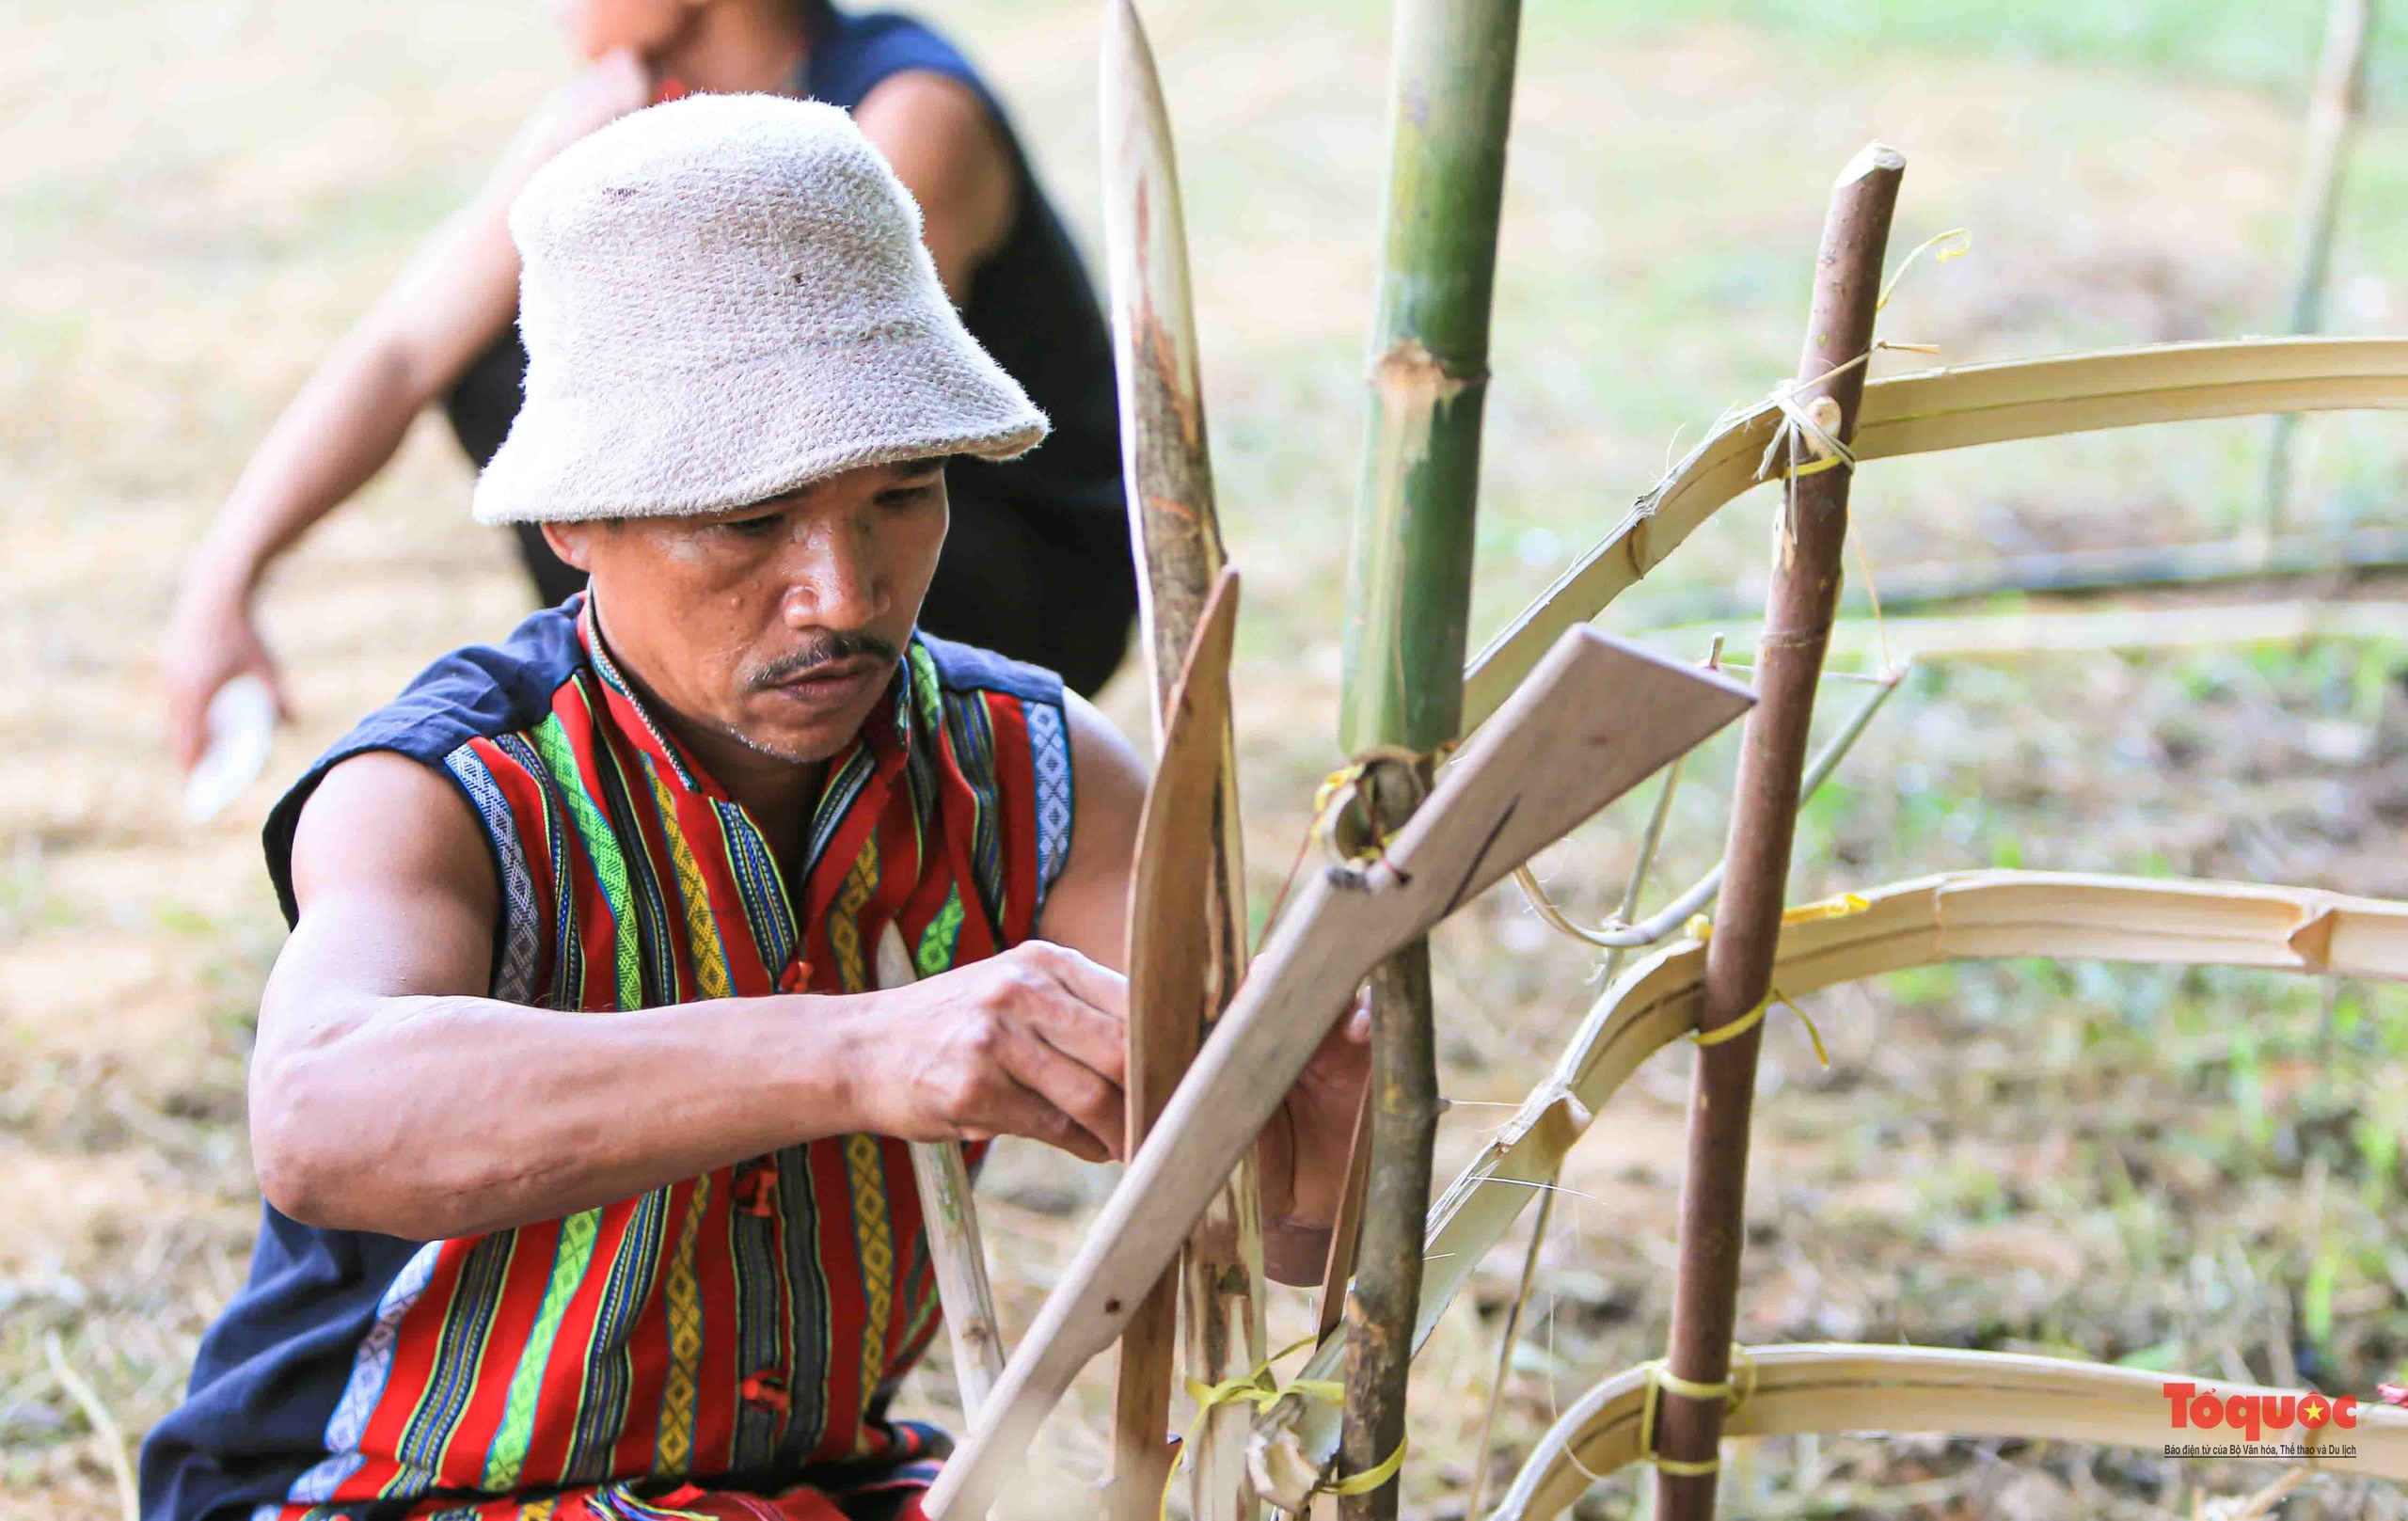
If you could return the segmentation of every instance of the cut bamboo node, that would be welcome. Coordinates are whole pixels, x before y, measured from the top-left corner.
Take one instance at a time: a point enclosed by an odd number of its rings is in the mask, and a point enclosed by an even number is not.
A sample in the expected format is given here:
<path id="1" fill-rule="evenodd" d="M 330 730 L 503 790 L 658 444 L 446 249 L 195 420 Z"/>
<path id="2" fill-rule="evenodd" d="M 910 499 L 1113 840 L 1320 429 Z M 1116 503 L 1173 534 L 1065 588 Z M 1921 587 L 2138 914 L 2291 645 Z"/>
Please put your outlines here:
<path id="1" fill-rule="evenodd" d="M 1908 162 L 1901 151 L 1876 138 L 1860 150 L 1840 173 L 1835 184 L 1846 185 L 1880 170 L 1902 172 Z"/>

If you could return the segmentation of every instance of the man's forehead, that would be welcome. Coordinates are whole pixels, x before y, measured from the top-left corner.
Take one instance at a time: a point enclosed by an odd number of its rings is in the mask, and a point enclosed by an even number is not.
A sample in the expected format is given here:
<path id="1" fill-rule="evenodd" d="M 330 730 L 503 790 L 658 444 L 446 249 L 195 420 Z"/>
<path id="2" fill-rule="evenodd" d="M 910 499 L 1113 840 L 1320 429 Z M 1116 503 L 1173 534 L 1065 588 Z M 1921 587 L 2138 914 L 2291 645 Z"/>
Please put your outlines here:
<path id="1" fill-rule="evenodd" d="M 874 490 L 940 473 L 947 463 L 944 457 L 934 456 L 859 467 L 818 480 L 794 490 L 711 516 L 738 516 L 778 507 L 806 506 L 844 494 L 847 488 Z"/>

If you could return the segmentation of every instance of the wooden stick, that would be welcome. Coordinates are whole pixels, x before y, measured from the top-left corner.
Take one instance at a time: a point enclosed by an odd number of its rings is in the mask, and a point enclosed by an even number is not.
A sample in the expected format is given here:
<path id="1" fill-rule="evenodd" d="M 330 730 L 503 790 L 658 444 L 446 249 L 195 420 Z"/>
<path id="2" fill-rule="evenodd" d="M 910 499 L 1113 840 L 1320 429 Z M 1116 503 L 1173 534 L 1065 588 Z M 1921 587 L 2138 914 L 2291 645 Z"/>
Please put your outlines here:
<path id="1" fill-rule="evenodd" d="M 982 1515 L 997 1498 L 1042 1421 L 1086 1361 L 1115 1339 L 1237 1158 L 1250 1146 L 1371 968 L 1665 763 L 1733 720 L 1752 699 L 1740 686 L 1583 628 L 1571 631 L 1524 687 L 1444 772 L 1434 792 L 1378 861 L 1362 867 L 1331 865 L 1303 881 L 1232 1003 L 1052 1291 L 989 1403 L 991 1415 L 946 1465 L 926 1502 L 931 1521 Z"/>
<path id="2" fill-rule="evenodd" d="M 2311 93 L 2301 188 L 2298 256 L 2289 310 L 2289 332 L 2312 334 L 2320 325 L 2349 142 L 2363 106 L 2366 60 L 2372 23 L 2373 0 L 2332 0 L 2319 71 Z M 2290 486 L 2289 450 L 2298 418 L 2289 413 L 2275 418 L 2270 436 L 2265 485 L 2264 523 L 2268 535 L 2278 532 L 2286 516 Z"/>
<path id="3" fill-rule="evenodd" d="M 1212 1004 L 1213 943 L 1209 913 L 1214 851 L 1213 816 L 1221 787 L 1229 710 L 1228 671 L 1238 608 L 1238 572 L 1225 565 L 1215 581 L 1177 688 L 1161 752 L 1141 816 L 1128 917 L 1127 1151 L 1134 1155 L 1195 1056 L 1208 1019 L 1219 1011 Z M 1156 1514 L 1174 1454 L 1165 1438 L 1178 1330 L 1179 1275 L 1168 1271 L 1147 1296 L 1121 1334 L 1115 1388 L 1108 1511 L 1121 1521 L 1145 1521 Z"/>
<path id="4" fill-rule="evenodd" d="M 1750 1349 L 1747 1398 L 1728 1417 L 1727 1434 L 1737 1436 L 1862 1432 L 1924 1433 L 2081 1442 L 2154 1450 L 2184 1437 L 2173 1425 L 2166 1385 L 2187 1383 L 2225 1402 L 2236 1395 L 2300 1399 L 2303 1392 L 2023 1355 L 1893 1346 L 1802 1343 Z M 1549 1521 L 1580 1497 L 1593 1480 L 1644 1459 L 1638 1445 L 1647 1382 L 1645 1369 L 1619 1372 L 1592 1388 L 1549 1428 L 1504 1497 L 1491 1521 Z M 2368 1402 L 2355 1407 L 2353 1427 L 2265 1431 L 2263 1440 L 2296 1445 L 2347 1445 L 2356 1452 L 2325 1471 L 2408 1480 L 2408 1411 Z M 2235 1440 L 2228 1428 L 2192 1434 L 2201 1441 Z"/>
<path id="5" fill-rule="evenodd" d="M 1840 467 L 1792 478 L 1774 548 L 1775 571 L 1755 667 L 1758 704 L 1744 731 L 1726 852 L 1728 864 L 1708 951 L 1703 1035 L 1742 1019 L 1766 997 L 1777 949 L 1814 697 L 1839 587 L 1851 469 Z M 1690 1384 L 1714 1385 L 1727 1376 L 1741 1251 L 1750 1117 L 1762 1025 L 1702 1049 L 1695 1068 L 1670 1339 L 1670 1370 Z M 1877 142 L 1860 152 L 1839 178 L 1826 223 L 1798 383 L 1803 404 L 1825 397 L 1836 403 L 1835 437 L 1848 441 L 1862 388 L 1861 367 L 1845 368 L 1870 348 L 1886 243 L 1905 160 L 1895 151 Z M 1658 1451 L 1667 1460 L 1702 1465 L 1717 1455 L 1723 1403 L 1666 1393 L 1658 1429 Z M 1668 1521 L 1705 1521 L 1714 1513 L 1714 1473 L 1660 1473 L 1660 1514 Z M 1791 443 L 1793 463 L 1805 463 L 1803 446 Z"/>
<path id="6" fill-rule="evenodd" d="M 1370 1153 L 1371 1094 L 1368 1085 L 1358 1103 L 1348 1149 L 1347 1180 L 1332 1228 L 1332 1233 L 1316 1315 L 1315 1342 L 1326 1342 L 1340 1325 L 1353 1273 Z"/>
<path id="7" fill-rule="evenodd" d="M 1947 369 L 1868 383 L 1851 448 L 1860 462 L 2007 441 L 2152 423 L 2275 413 L 2371 408 L 2408 409 L 2408 339 L 2255 339 L 2170 345 Z M 1482 721 L 1564 628 L 1589 620 L 1663 561 L 1716 511 L 1762 482 L 1758 466 L 1781 419 L 1769 404 L 1748 410 L 1710 434 L 1628 512 L 1619 524 L 1475 656 L 1466 671 L 1463 718 L 1467 730 Z"/>
<path id="8" fill-rule="evenodd" d="M 2024 871 L 1973 871 L 1924 878 L 1865 890 L 1861 911 L 1784 925 L 1772 980 L 1794 998 L 1854 981 L 1955 959 L 2030 957 L 2182 965 L 2224 965 L 2322 976 L 2408 981 L 2408 904 L 2343 896 L 2314 889 Z M 1597 1115 L 1647 1058 L 1699 1027 L 1707 944 L 1683 938 L 1643 959 L 1595 1001 L 1549 1074 L 1440 1195 L 1431 1212 L 1417 1346 L 1423 1342 L 1483 1260 L 1536 1199 Z M 1259 1421 L 1249 1460 L 1267 1500 L 1295 1509 L 1336 1448 L 1336 1425 L 1317 1402 L 1281 1401 Z M 1338 1365 L 1338 1348 L 1325 1345 L 1296 1376 L 1328 1378 Z"/>
<path id="9" fill-rule="evenodd" d="M 960 1146 L 952 1142 L 912 1142 L 909 1149 L 950 1344 L 964 1418 L 973 1431 L 1005 1365 L 1004 1344 L 993 1299 L 969 1173 Z M 890 921 L 878 939 L 875 963 L 879 988 L 899 988 L 917 980 L 917 973 L 897 927 Z"/>
<path id="10" fill-rule="evenodd" d="M 1146 573 L 1140 579 L 1140 635 L 1153 690 L 1157 753 L 1164 751 L 1175 689 L 1225 557 L 1212 486 L 1181 202 L 1170 125 L 1149 44 L 1131 0 L 1106 0 L 1100 86 L 1106 246 L 1126 486 L 1133 536 Z M 1252 1368 L 1267 1351 L 1261 1302 L 1262 1248 L 1258 1165 L 1250 1149 L 1240 1157 L 1187 1243 L 1180 1280 L 1187 1371 L 1215 1384 Z M 1200 918 L 1211 942 L 1199 1016 L 1210 1022 L 1228 1004 L 1248 961 L 1234 739 L 1224 701 L 1217 734 L 1219 782 L 1208 835 L 1212 847 Z M 1251 1521 L 1257 1510 L 1243 1465 L 1248 1413 L 1234 1405 L 1211 1414 L 1187 1457 L 1194 1521 Z M 1170 1381 L 1165 1368 L 1158 1375 L 1166 1402 Z"/>

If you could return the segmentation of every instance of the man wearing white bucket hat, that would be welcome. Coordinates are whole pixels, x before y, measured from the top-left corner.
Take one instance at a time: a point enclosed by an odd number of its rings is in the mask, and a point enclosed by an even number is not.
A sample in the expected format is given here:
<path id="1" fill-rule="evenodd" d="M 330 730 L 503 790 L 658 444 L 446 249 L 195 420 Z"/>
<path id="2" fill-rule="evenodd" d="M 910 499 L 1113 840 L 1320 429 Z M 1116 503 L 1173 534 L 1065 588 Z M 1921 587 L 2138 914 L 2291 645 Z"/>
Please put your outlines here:
<path id="1" fill-rule="evenodd" d="M 948 474 L 954 523 L 922 614 L 928 630 L 1051 668 L 1079 693 L 1093 694 L 1120 664 L 1136 606 L 1108 328 L 1080 256 L 995 92 L 965 55 L 934 29 L 908 15 L 815 0 L 551 0 L 570 41 L 592 64 L 527 121 L 479 195 L 446 223 L 297 394 L 261 442 L 186 567 L 161 658 L 170 751 L 192 776 L 189 801 L 204 818 L 257 772 L 243 765 L 243 736 L 263 748 L 284 689 L 278 661 L 254 618 L 254 603 L 275 562 L 390 460 L 417 415 L 439 403 L 462 449 L 480 468 L 493 458 L 522 404 L 527 356 L 515 315 L 520 268 L 504 214 L 528 177 L 559 150 L 627 111 L 690 93 L 775 92 L 847 107 L 925 206 L 924 238 L 965 325 L 1052 419 L 1046 447 L 1006 462 L 961 455 Z M 585 573 L 559 559 L 535 522 L 510 525 L 541 605 L 556 606 L 585 584 Z"/>
<path id="2" fill-rule="evenodd" d="M 1021 1135 L 1100 1161 L 1119 1149 L 1125 898 L 1144 774 L 1125 742 L 1051 674 L 914 631 L 947 523 L 943 460 L 1025 451 L 1047 425 L 944 301 L 908 193 L 840 110 L 768 97 L 722 95 L 643 110 L 572 147 L 531 182 L 511 217 L 523 258 L 528 403 L 476 493 L 481 519 L 537 523 L 591 592 L 435 666 L 322 758 L 270 816 L 268 864 L 293 927 L 262 1002 L 252 1080 L 254 1152 L 268 1203 L 249 1281 L 202 1343 L 188 1401 L 145 1444 L 147 1521 L 457 1514 L 824 1521 L 910 1516 L 944 1448 L 943 1434 L 887 1414 L 940 1313 L 905 1143 Z M 1323 1050 L 1263 1141 L 1272 1271 L 1305 1279 L 1318 1268 L 1366 1063 L 1353 1026 Z M 881 991 L 875 970 L 891 942 L 918 978 Z"/>

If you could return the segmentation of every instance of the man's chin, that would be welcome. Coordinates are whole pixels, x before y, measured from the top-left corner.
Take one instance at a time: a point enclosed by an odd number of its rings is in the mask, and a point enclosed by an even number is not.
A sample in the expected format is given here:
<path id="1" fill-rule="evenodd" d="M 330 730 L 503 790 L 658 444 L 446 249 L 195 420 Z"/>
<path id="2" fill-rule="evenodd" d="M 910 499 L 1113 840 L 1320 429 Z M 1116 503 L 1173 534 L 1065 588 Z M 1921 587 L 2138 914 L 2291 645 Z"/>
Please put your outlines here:
<path id="1" fill-rule="evenodd" d="M 831 705 L 781 687 L 753 694 L 739 723 L 731 728 L 732 736 L 757 753 L 796 765 L 816 764 L 833 758 L 852 742 L 886 690 L 882 684 L 841 705 Z"/>

